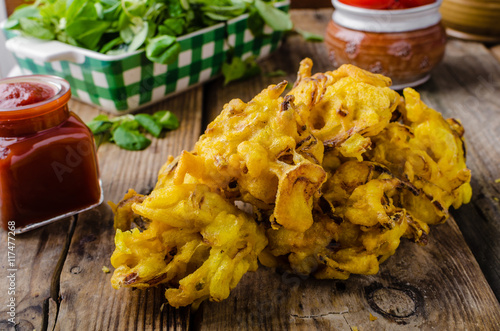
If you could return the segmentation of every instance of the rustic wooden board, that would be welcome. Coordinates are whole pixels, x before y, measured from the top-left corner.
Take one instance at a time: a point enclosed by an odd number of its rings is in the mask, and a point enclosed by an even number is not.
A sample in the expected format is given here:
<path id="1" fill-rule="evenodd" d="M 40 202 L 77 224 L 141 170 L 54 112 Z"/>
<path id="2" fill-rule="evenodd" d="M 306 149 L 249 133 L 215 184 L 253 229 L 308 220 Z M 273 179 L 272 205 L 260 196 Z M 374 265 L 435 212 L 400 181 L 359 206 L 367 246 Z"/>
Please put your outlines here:
<path id="1" fill-rule="evenodd" d="M 500 45 L 496 45 L 491 48 L 491 51 L 500 62 Z"/>
<path id="2" fill-rule="evenodd" d="M 70 221 L 66 219 L 15 237 L 15 270 L 15 284 L 16 320 L 19 324 L 19 330 L 28 330 L 39 329 L 44 322 L 44 305 L 47 310 L 54 303 L 51 297 L 51 281 L 65 243 Z M 8 294 L 10 283 L 6 277 L 11 273 L 7 264 L 7 232 L 0 230 L 0 237 L 2 261 L 0 268 L 1 279 L 0 286 L 0 295 L 2 303 L 0 307 L 0 330 L 14 330 L 13 325 L 7 320 L 10 316 L 6 313 L 10 310 L 6 305 L 12 296 Z M 45 323 L 48 325 L 53 324 L 54 320 L 50 321 L 46 318 Z"/>
<path id="3" fill-rule="evenodd" d="M 431 231 L 429 245 L 421 247 L 404 240 L 396 254 L 382 265 L 379 274 L 372 276 L 353 276 L 346 281 L 305 279 L 291 274 L 280 274 L 263 268 L 252 274 L 247 274 L 227 300 L 220 303 L 203 303 L 196 322 L 201 330 L 229 330 L 237 327 L 244 330 L 349 330 L 356 327 L 360 330 L 497 330 L 500 326 L 500 306 L 496 300 L 454 221 L 450 219 L 446 224 L 434 227 Z M 370 314 L 378 319 L 370 321 Z"/>
<path id="4" fill-rule="evenodd" d="M 471 203 L 463 206 L 457 211 L 451 211 L 461 229 L 467 243 L 473 252 L 497 298 L 500 297 L 500 183 L 495 182 L 500 176 L 500 64 L 483 44 L 449 40 L 444 61 L 435 71 L 431 81 L 418 89 L 429 105 L 439 110 L 447 117 L 455 117 L 461 120 L 464 126 L 467 145 L 467 164 L 472 172 L 473 197 Z"/>

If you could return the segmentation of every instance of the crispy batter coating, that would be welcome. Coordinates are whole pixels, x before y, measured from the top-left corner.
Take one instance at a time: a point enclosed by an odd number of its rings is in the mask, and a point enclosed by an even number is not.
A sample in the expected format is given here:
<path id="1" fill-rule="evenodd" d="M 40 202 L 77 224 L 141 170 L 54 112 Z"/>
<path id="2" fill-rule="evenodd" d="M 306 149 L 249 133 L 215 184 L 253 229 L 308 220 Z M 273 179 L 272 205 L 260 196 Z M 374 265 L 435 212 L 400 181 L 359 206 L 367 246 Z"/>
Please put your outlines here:
<path id="1" fill-rule="evenodd" d="M 403 191 L 408 191 L 412 194 L 418 194 L 412 186 L 394 177 L 387 168 L 372 162 L 349 161 L 342 164 L 332 175 L 325 184 L 322 199 L 315 210 L 315 221 L 312 227 L 302 234 L 284 229 L 275 230 L 269 229 L 266 233 L 269 239 L 268 249 L 272 255 L 279 257 L 287 255 L 290 266 L 293 271 L 304 274 L 313 274 L 318 278 L 330 278 L 347 279 L 351 273 L 364 274 L 374 274 L 378 272 L 379 264 L 395 253 L 402 236 L 424 244 L 430 228 L 424 223 L 412 217 L 401 205 L 400 197 Z"/>
<path id="2" fill-rule="evenodd" d="M 186 172 L 212 188 L 221 190 L 227 197 L 241 200 L 255 205 L 263 209 L 275 209 L 269 218 L 275 228 L 281 226 L 298 231 L 304 231 L 310 227 L 313 222 L 311 210 L 314 196 L 326 178 L 326 174 L 321 165 L 323 154 L 323 144 L 313 135 L 296 110 L 293 96 L 280 97 L 286 86 L 286 82 L 265 89 L 248 103 L 235 99 L 225 105 L 221 113 L 208 127 L 197 143 L 192 153 L 184 151 L 179 160 L 174 179 L 174 183 L 183 183 Z"/>
<path id="3" fill-rule="evenodd" d="M 406 179 L 422 192 L 421 198 L 407 196 L 407 209 L 418 215 L 420 219 L 429 224 L 433 224 L 445 221 L 448 216 L 448 208 L 452 206 L 457 209 L 463 203 L 468 203 L 471 197 L 470 176 L 470 170 L 466 168 L 465 159 L 465 147 L 463 139 L 463 128 L 459 122 L 453 119 L 445 120 L 440 113 L 428 107 L 420 100 L 420 96 L 415 90 L 408 88 L 404 90 L 405 106 L 403 110 L 403 124 L 394 122 L 389 124 L 380 134 L 373 138 L 374 146 L 372 150 L 367 153 L 367 158 L 385 165 L 398 177 Z M 430 208 L 433 212 L 428 212 Z"/>
<path id="4" fill-rule="evenodd" d="M 250 217 L 203 184 L 182 184 L 165 186 L 154 190 L 144 201 L 133 203 L 131 207 L 134 213 L 150 220 L 150 226 L 142 232 L 137 228 L 130 231 L 117 230 L 115 241 L 116 248 L 111 258 L 112 265 L 116 268 L 111 281 L 114 288 L 127 287 L 144 288 L 161 284 L 167 284 L 166 297 L 170 305 L 176 307 L 199 303 L 205 299 L 220 301 L 226 298 L 245 273 L 257 269 L 257 256 L 268 243 L 263 230 Z M 125 204 L 117 208 L 128 208 Z"/>
<path id="5" fill-rule="evenodd" d="M 283 97 L 286 82 L 270 86 L 247 103 L 237 99 L 230 101 L 201 137 L 191 152 L 184 151 L 178 158 L 170 157 L 160 171 L 155 189 L 146 197 L 131 190 L 118 205 L 112 204 L 117 230 L 112 264 L 116 268 L 112 280 L 113 287 L 144 287 L 167 284 L 166 296 L 171 306 L 198 305 L 204 298 L 219 301 L 227 297 L 246 271 L 257 269 L 257 259 L 266 266 L 285 268 L 297 273 L 322 278 L 346 279 L 352 274 L 376 274 L 381 263 L 394 254 L 403 237 L 422 245 L 426 244 L 431 225 L 445 221 L 451 206 L 457 208 L 471 199 L 470 174 L 465 162 L 464 130 L 459 121 L 443 118 L 441 114 L 425 105 L 414 89 L 404 89 L 404 98 L 389 88 L 391 80 L 346 64 L 334 71 L 312 75 L 312 60 L 306 59 L 301 62 L 295 87 Z M 253 217 L 234 206 L 241 201 L 253 206 Z M 128 230 L 133 221 L 143 229 Z"/>
<path id="6" fill-rule="evenodd" d="M 355 139 L 361 149 L 355 153 L 342 153 L 348 157 L 360 156 L 370 145 L 368 137 L 378 134 L 389 122 L 400 100 L 399 94 L 389 88 L 392 80 L 379 74 L 373 74 L 351 65 L 344 65 L 334 71 L 311 75 L 312 60 L 304 59 L 300 65 L 298 78 L 293 89 L 287 94 L 293 96 L 299 112 L 316 137 L 324 143 L 326 149 L 341 147 L 343 143 L 350 139 Z"/>

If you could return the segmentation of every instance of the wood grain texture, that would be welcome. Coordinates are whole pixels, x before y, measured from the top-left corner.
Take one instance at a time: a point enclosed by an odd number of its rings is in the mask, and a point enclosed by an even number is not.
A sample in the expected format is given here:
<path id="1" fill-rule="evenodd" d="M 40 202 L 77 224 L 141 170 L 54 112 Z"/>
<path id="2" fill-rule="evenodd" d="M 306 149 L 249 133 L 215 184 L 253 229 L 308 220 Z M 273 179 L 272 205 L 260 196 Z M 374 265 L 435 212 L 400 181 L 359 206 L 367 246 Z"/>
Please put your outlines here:
<path id="1" fill-rule="evenodd" d="M 500 45 L 496 45 L 496 46 L 491 47 L 491 49 L 490 49 L 494 56 L 496 57 L 499 62 L 500 60 Z"/>
<path id="2" fill-rule="evenodd" d="M 442 112 L 445 116 L 460 119 L 465 129 L 465 136 L 467 144 L 467 164 L 473 173 L 471 183 L 473 190 L 472 202 L 452 212 L 466 240 L 495 294 L 500 300 L 500 184 L 494 181 L 500 178 L 500 97 L 500 63 L 483 44 L 463 42 L 456 40 L 449 40 L 444 61 L 433 73 L 432 80 L 418 89 L 429 105 Z"/>
<path id="3" fill-rule="evenodd" d="M 164 289 L 160 288 L 149 289 L 145 291 L 125 289 L 118 291 L 113 289 L 110 283 L 111 273 L 104 274 L 101 267 L 106 266 L 112 270 L 109 259 L 114 249 L 113 216 L 109 206 L 105 203 L 98 208 L 80 215 L 61 278 L 61 304 L 56 326 L 56 330 L 186 330 L 189 324 L 189 308 L 176 310 L 165 304 Z M 178 116 L 181 124 L 179 129 L 166 133 L 159 139 L 154 139 L 150 147 L 143 151 L 133 152 L 123 150 L 112 144 L 105 144 L 100 147 L 98 155 L 105 201 L 119 201 L 129 188 L 134 188 L 137 192 L 146 193 L 151 191 L 156 182 L 157 172 L 170 155 L 178 155 L 182 149 L 191 149 L 201 132 L 201 110 L 202 90 L 198 87 L 176 97 L 160 103 L 148 109 L 149 113 L 162 109 L 169 109 Z M 91 107 L 80 104 L 75 104 L 74 110 L 87 120 L 94 116 Z"/>
<path id="4" fill-rule="evenodd" d="M 220 303 L 203 302 L 197 321 L 200 330 L 228 330 L 237 328 L 245 330 L 350 330 L 356 327 L 360 330 L 496 330 L 500 327 L 500 307 L 483 276 L 454 221 L 450 219 L 447 223 L 432 228 L 428 245 L 423 247 L 404 240 L 395 255 L 382 265 L 379 274 L 372 276 L 353 276 L 345 281 L 311 279 L 289 274 L 281 274 L 263 267 L 255 273 L 247 274 L 227 300 Z M 374 321 L 370 320 L 370 314 L 375 317 Z"/>
<path id="5" fill-rule="evenodd" d="M 20 330 L 27 330 L 40 329 L 43 319 L 43 311 L 44 301 L 49 306 L 51 299 L 51 281 L 60 254 L 63 248 L 70 221 L 65 219 L 24 234 L 16 235 L 14 252 L 16 260 L 15 284 L 16 320 L 19 325 Z M 7 233 L 2 230 L 0 236 L 2 263 L 0 263 L 0 297 L 2 298 L 0 308 L 0 330 L 14 330 L 13 325 L 7 321 L 9 317 L 7 303 L 11 296 L 7 293 L 10 283 L 6 277 L 11 273 L 7 264 Z"/>

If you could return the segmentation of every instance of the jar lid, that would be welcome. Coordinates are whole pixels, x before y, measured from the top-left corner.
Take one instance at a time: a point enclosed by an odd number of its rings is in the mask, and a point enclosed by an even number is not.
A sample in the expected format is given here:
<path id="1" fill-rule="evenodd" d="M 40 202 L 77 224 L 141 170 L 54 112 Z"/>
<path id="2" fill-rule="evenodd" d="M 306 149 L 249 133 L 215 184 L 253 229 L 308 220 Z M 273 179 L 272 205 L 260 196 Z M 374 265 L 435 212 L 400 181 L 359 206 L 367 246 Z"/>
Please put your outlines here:
<path id="1" fill-rule="evenodd" d="M 349 5 L 342 3 L 338 0 L 332 0 L 332 3 L 335 8 L 332 18 L 335 23 L 349 29 L 377 33 L 393 33 L 411 31 L 422 29 L 438 24 L 441 20 L 441 15 L 439 10 L 442 0 L 438 0 L 434 3 L 422 6 L 405 9 L 383 10 L 366 9 Z"/>

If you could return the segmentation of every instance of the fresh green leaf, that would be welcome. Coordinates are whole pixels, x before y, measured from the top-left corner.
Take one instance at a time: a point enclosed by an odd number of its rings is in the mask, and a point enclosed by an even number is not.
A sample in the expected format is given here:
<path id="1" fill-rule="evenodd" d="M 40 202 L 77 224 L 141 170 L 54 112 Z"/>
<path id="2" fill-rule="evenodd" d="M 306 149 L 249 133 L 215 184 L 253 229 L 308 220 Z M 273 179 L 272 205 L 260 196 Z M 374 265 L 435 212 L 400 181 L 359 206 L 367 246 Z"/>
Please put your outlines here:
<path id="1" fill-rule="evenodd" d="M 112 134 L 108 131 L 104 131 L 104 132 L 98 134 L 94 134 L 94 138 L 95 142 L 97 148 L 104 143 L 110 141 L 111 135 Z"/>
<path id="2" fill-rule="evenodd" d="M 148 33 L 148 23 L 144 22 L 143 26 L 139 32 L 134 36 L 128 48 L 128 51 L 134 51 L 138 49 L 145 43 Z"/>
<path id="3" fill-rule="evenodd" d="M 109 121 L 105 120 L 95 120 L 95 119 L 90 122 L 87 123 L 88 128 L 89 127 L 93 134 L 99 134 L 110 130 L 113 125 L 113 123 Z"/>
<path id="4" fill-rule="evenodd" d="M 117 121 L 112 129 L 113 130 L 117 128 L 117 127 L 121 127 L 125 128 L 129 130 L 134 130 L 134 131 L 139 129 L 140 125 L 138 121 L 134 117 L 132 120 L 124 119 L 119 120 L 121 121 Z"/>
<path id="5" fill-rule="evenodd" d="M 159 31 L 163 34 L 174 36 L 178 36 L 182 34 L 184 30 L 185 21 L 183 18 L 179 17 L 175 17 L 173 18 L 169 18 L 164 21 L 163 24 L 158 27 Z"/>
<path id="6" fill-rule="evenodd" d="M 7 21 L 5 27 L 9 29 L 18 29 L 29 35 L 44 39 L 55 39 L 65 43 L 94 50 L 106 54 L 121 54 L 145 48 L 147 59 L 162 64 L 170 64 L 177 59 L 181 49 L 176 37 L 234 18 L 244 13 L 249 13 L 248 25 L 254 35 L 262 38 L 265 24 L 276 30 L 287 31 L 293 28 L 289 15 L 273 6 L 276 1 L 270 0 L 36 0 L 32 5 L 20 5 Z M 250 76 L 259 70 L 249 62 L 241 63 L 237 62 L 226 65 L 226 76 L 230 77 L 229 81 Z M 236 73 L 228 74 L 228 65 L 237 69 Z M 232 61 L 232 56 L 227 57 Z"/>
<path id="7" fill-rule="evenodd" d="M 22 18 L 38 18 L 40 17 L 40 13 L 38 8 L 34 6 L 30 5 L 29 6 L 25 5 L 17 8 L 14 12 L 8 19 L 4 25 L 5 29 L 12 29 L 21 28 L 19 20 Z"/>
<path id="8" fill-rule="evenodd" d="M 298 29 L 294 30 L 297 32 L 307 41 L 322 42 L 324 39 L 325 38 L 321 35 Z"/>
<path id="9" fill-rule="evenodd" d="M 94 121 L 109 121 L 109 117 L 106 115 L 104 114 L 100 114 L 96 116 L 93 120 Z"/>
<path id="10" fill-rule="evenodd" d="M 123 39 L 121 37 L 117 37 L 117 38 L 111 40 L 104 45 L 103 45 L 99 51 L 99 52 L 104 53 L 106 53 L 116 46 L 122 43 L 123 43 Z"/>
<path id="11" fill-rule="evenodd" d="M 148 114 L 138 114 L 136 115 L 135 116 L 135 120 L 145 129 L 155 137 L 159 137 L 161 133 L 162 129 L 162 125 L 158 123 L 157 122 L 153 116 Z"/>
<path id="12" fill-rule="evenodd" d="M 154 38 L 150 40 L 146 47 L 146 54 L 147 58 L 153 62 L 164 64 L 170 64 L 176 60 L 181 50 L 181 46 L 177 41 L 175 37 L 169 36 L 167 35 Z"/>
<path id="13" fill-rule="evenodd" d="M 168 111 L 159 111 L 155 113 L 154 112 L 153 116 L 158 123 L 164 128 L 168 130 L 174 130 L 178 128 L 180 124 L 178 118 L 172 112 Z"/>
<path id="14" fill-rule="evenodd" d="M 151 144 L 151 140 L 146 137 L 137 130 L 132 130 L 124 125 L 120 125 L 113 131 L 112 136 L 114 142 L 120 147 L 127 150 L 131 150 L 135 151 L 138 150 L 142 150 L 146 148 Z"/>
<path id="15" fill-rule="evenodd" d="M 30 5 L 21 5 L 9 16 L 9 20 L 17 20 L 21 18 L 27 18 L 32 17 L 30 18 L 36 17 L 40 17 L 40 13 L 38 8 L 36 6 Z"/>
<path id="16" fill-rule="evenodd" d="M 84 19 L 97 20 L 98 16 L 95 6 L 93 5 L 93 1 L 83 0 L 72 0 L 66 12 L 66 19 L 68 23 L 70 23 L 78 19 Z"/>
<path id="17" fill-rule="evenodd" d="M 76 20 L 70 23 L 66 27 L 66 33 L 82 44 L 89 49 L 95 49 L 101 37 L 109 26 L 110 24 L 109 22 L 101 21 L 96 21 L 84 19 L 80 20 Z"/>
<path id="18" fill-rule="evenodd" d="M 293 29 L 293 24 L 289 15 L 273 6 L 271 3 L 267 3 L 260 0 L 254 0 L 255 7 L 267 25 L 269 25 L 273 30 L 282 31 L 289 31 Z"/>
<path id="19" fill-rule="evenodd" d="M 229 82 L 242 79 L 251 77 L 256 75 L 260 73 L 260 68 L 256 62 L 254 55 L 243 61 L 239 57 L 234 57 L 230 63 L 223 63 L 222 72 L 225 78 L 224 84 L 227 85 Z"/>
<path id="20" fill-rule="evenodd" d="M 20 25 L 25 33 L 37 38 L 47 40 L 51 40 L 55 39 L 55 34 L 51 30 L 47 28 L 40 22 L 31 18 L 20 18 L 19 21 Z"/>
<path id="21" fill-rule="evenodd" d="M 125 114 L 127 115 L 124 115 L 110 119 L 111 122 L 115 123 L 119 123 L 132 121 L 136 120 L 134 119 L 134 115 L 130 114 Z"/>
<path id="22" fill-rule="evenodd" d="M 251 10 L 250 10 L 248 21 L 247 20 L 248 27 L 252 33 L 255 37 L 260 37 L 264 35 L 264 29 L 265 23 L 259 12 L 253 6 Z"/>

